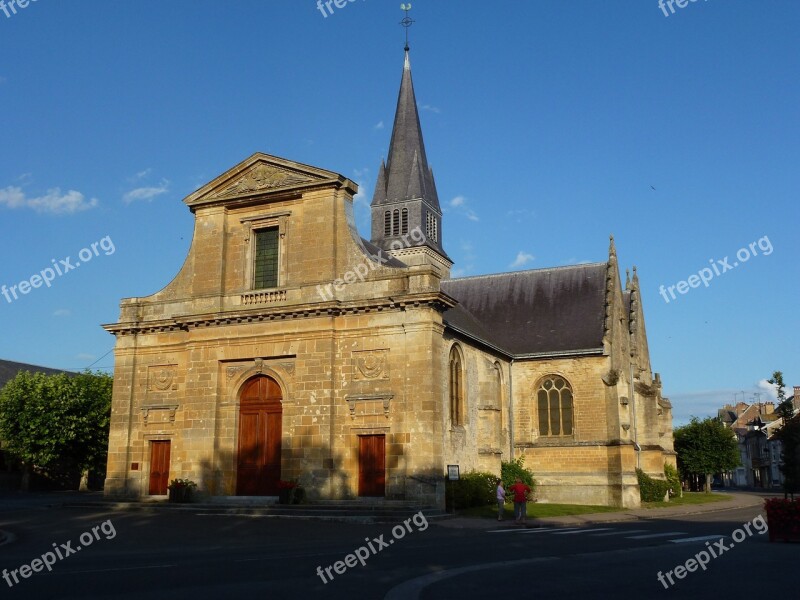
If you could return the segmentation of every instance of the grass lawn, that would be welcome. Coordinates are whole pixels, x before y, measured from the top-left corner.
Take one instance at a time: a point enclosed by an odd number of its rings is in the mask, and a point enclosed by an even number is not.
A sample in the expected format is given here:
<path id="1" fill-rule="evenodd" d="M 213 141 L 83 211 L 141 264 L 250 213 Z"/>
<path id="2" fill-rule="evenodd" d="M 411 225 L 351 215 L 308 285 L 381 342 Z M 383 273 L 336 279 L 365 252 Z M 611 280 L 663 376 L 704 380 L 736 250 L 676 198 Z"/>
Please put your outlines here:
<path id="1" fill-rule="evenodd" d="M 540 503 L 527 503 L 527 518 L 538 518 L 624 511 L 624 508 L 592 505 L 554 504 Z M 726 494 L 714 493 L 708 494 L 701 492 L 684 492 L 682 498 L 674 498 L 669 502 L 648 502 L 642 503 L 642 508 L 655 508 L 702 504 L 730 500 L 731 496 Z M 456 515 L 461 517 L 488 518 L 496 519 L 497 515 L 496 505 L 489 505 L 458 510 Z M 506 503 L 504 518 L 508 520 L 513 520 L 513 503 Z"/>
<path id="2" fill-rule="evenodd" d="M 671 498 L 670 502 L 643 502 L 641 507 L 646 508 L 674 507 L 675 506 L 703 504 L 729 500 L 733 497 L 727 494 L 696 492 L 684 492 L 682 497 Z"/>
<path id="3" fill-rule="evenodd" d="M 583 514 L 591 513 L 614 512 L 620 510 L 619 508 L 603 506 L 587 505 L 553 504 L 528 503 L 527 508 L 527 518 L 536 518 Z M 497 505 L 477 507 L 466 509 L 457 510 L 457 516 L 484 518 L 497 518 Z M 505 513 L 504 518 L 508 520 L 513 520 L 514 516 L 513 507 L 513 503 L 507 503 L 505 506 Z"/>

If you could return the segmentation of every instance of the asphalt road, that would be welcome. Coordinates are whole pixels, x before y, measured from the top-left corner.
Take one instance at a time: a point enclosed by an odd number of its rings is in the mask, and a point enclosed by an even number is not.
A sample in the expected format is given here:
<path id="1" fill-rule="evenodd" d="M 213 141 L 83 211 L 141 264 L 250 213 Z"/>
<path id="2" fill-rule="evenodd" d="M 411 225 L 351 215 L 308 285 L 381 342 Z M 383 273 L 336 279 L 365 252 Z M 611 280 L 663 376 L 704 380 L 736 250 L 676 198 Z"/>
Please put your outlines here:
<path id="1" fill-rule="evenodd" d="M 17 540 L 0 547 L 0 564 L 12 586 L 0 579 L 3 598 L 48 599 L 190 599 L 250 597 L 353 598 L 360 600 L 464 599 L 504 597 L 571 598 L 701 598 L 750 594 L 762 596 L 796 590 L 795 572 L 782 566 L 798 558 L 798 545 L 769 543 L 754 508 L 702 514 L 675 520 L 656 519 L 573 528 L 518 529 L 507 523 L 489 530 L 461 529 L 426 523 L 420 518 L 406 524 L 368 525 L 193 513 L 98 512 L 87 508 L 9 510 L 0 514 L 0 528 L 14 534 Z M 708 559 L 706 569 L 675 575 L 675 568 L 710 547 L 719 555 Z M 46 554 L 52 572 L 39 563 L 40 573 L 20 569 Z M 365 564 L 343 562 L 359 548 Z M 673 584 L 659 582 L 658 573 L 672 571 Z M 730 537 L 738 528 L 742 530 L 739 543 Z M 741 527 L 749 522 L 751 536 Z"/>

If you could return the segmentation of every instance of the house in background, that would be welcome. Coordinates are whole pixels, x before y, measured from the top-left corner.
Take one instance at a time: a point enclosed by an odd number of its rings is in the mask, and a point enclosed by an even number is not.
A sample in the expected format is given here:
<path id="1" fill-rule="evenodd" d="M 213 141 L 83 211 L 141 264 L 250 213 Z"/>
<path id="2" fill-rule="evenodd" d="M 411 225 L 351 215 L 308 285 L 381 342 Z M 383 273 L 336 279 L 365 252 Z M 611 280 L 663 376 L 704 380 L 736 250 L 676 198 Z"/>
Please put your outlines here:
<path id="1" fill-rule="evenodd" d="M 744 402 L 740 402 L 735 405 L 726 405 L 718 411 L 718 418 L 736 434 L 740 456 L 740 464 L 734 471 L 723 473 L 723 485 L 728 486 L 766 488 L 783 486 L 784 477 L 780 470 L 782 447 L 775 435 L 783 425 L 783 420 L 775 411 L 775 402 L 770 402 L 749 404 Z M 800 386 L 794 386 L 794 395 L 786 399 L 794 405 L 794 415 L 800 413 Z"/>

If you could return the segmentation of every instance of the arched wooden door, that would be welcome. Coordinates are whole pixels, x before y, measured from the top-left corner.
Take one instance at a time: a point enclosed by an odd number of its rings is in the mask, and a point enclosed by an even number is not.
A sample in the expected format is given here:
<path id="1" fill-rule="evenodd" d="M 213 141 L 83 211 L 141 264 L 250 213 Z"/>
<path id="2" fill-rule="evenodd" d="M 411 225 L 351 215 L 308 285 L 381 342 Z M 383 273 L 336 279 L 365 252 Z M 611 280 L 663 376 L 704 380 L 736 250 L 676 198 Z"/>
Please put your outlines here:
<path id="1" fill-rule="evenodd" d="M 237 495 L 252 496 L 278 495 L 278 483 L 281 473 L 282 396 L 280 387 L 274 379 L 266 376 L 257 376 L 247 381 L 242 389 L 240 401 L 238 455 L 237 474 Z"/>

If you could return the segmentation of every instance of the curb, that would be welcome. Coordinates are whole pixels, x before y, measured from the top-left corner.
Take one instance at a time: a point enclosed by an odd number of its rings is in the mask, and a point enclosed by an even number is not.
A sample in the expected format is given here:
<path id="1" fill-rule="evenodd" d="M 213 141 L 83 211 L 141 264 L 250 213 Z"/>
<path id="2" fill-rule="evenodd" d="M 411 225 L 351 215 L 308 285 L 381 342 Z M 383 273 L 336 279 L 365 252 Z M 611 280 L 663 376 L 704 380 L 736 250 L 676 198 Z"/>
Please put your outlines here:
<path id="1" fill-rule="evenodd" d="M 623 511 L 607 513 L 588 513 L 581 515 L 568 515 L 552 517 L 528 518 L 526 528 L 588 526 L 609 523 L 614 523 L 676 519 L 692 515 L 705 514 L 759 507 L 763 505 L 763 498 L 748 496 L 734 496 L 730 499 L 706 504 L 688 505 L 673 508 L 667 507 L 648 509 L 634 509 L 638 512 Z M 484 519 L 472 517 L 461 517 L 465 521 L 445 525 L 459 529 L 490 529 L 495 527 L 499 524 L 493 519 Z"/>
<path id="2" fill-rule="evenodd" d="M 759 498 L 759 501 L 742 503 L 736 501 L 733 506 L 729 505 L 727 500 L 703 505 L 692 508 L 687 507 L 685 510 L 664 508 L 669 513 L 660 513 L 658 509 L 644 509 L 651 511 L 645 514 L 623 513 L 598 513 L 594 515 L 588 514 L 584 517 L 583 515 L 576 515 L 568 517 L 557 517 L 534 519 L 529 522 L 535 526 L 556 525 L 595 524 L 634 521 L 639 520 L 660 520 L 702 514 L 730 511 L 761 506 L 762 502 Z M 575 521 L 567 521 L 563 519 L 570 519 Z M 604 514 L 609 515 L 604 518 Z"/>

